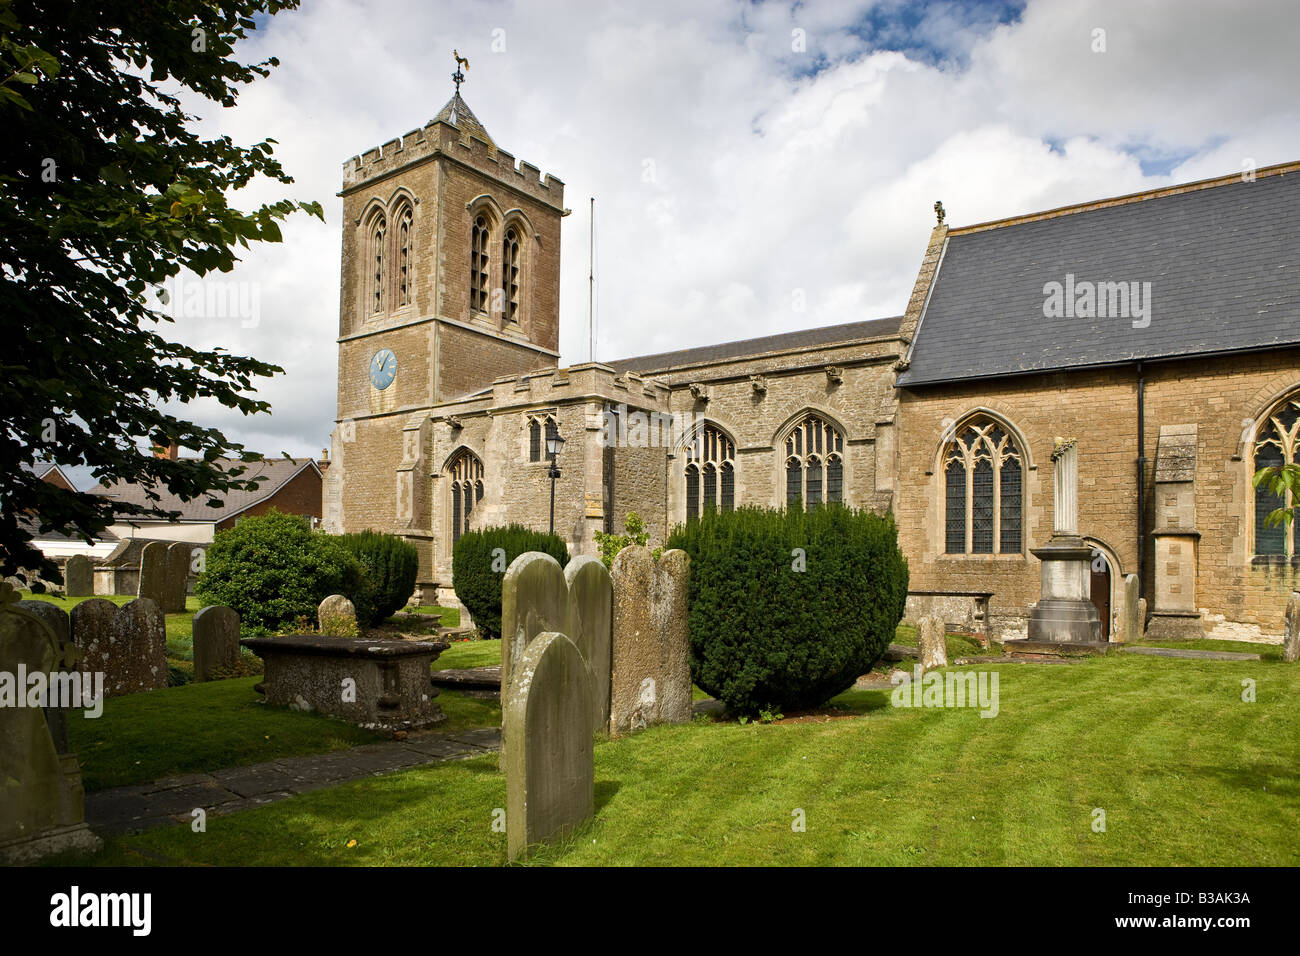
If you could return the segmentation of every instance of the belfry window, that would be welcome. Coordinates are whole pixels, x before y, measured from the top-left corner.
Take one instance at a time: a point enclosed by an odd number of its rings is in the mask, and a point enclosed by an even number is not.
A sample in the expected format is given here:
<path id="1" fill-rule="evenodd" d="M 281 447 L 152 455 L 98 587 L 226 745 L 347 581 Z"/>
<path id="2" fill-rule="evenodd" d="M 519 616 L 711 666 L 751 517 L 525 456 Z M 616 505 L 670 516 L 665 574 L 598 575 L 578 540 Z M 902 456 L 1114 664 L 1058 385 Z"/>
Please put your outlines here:
<path id="1" fill-rule="evenodd" d="M 519 230 L 514 225 L 505 231 L 502 252 L 502 279 L 503 309 L 505 321 L 515 323 L 519 322 L 519 311 L 521 278 Z"/>
<path id="2" fill-rule="evenodd" d="M 484 312 L 488 311 L 489 285 L 489 226 L 485 215 L 478 215 L 474 222 L 471 235 L 470 280 L 471 278 L 470 301 L 471 311 Z"/>
<path id="3" fill-rule="evenodd" d="M 732 511 L 735 506 L 735 444 L 716 426 L 706 424 L 699 429 L 686 449 L 685 486 L 687 519 L 696 518 L 706 510 Z"/>
<path id="4" fill-rule="evenodd" d="M 413 218 L 410 207 L 405 207 L 400 215 L 397 239 L 397 264 L 398 274 L 397 303 L 399 307 L 411 304 L 411 238 Z"/>
<path id="5" fill-rule="evenodd" d="M 1254 470 L 1300 462 L 1300 395 L 1293 395 L 1279 404 L 1258 426 L 1253 459 Z M 1254 489 L 1254 507 L 1255 555 L 1293 557 L 1300 553 L 1300 522 L 1284 523 L 1268 526 L 1267 519 L 1269 514 L 1279 508 L 1293 508 L 1299 503 L 1288 494 L 1276 495 L 1266 486 L 1262 484 Z"/>
<path id="6" fill-rule="evenodd" d="M 372 264 L 370 293 L 371 311 L 375 313 L 384 311 L 384 302 L 386 222 L 382 215 L 375 219 L 371 232 L 371 260 Z"/>
<path id="7" fill-rule="evenodd" d="M 788 506 L 797 504 L 810 508 L 826 503 L 838 503 L 843 501 L 843 436 L 837 427 L 815 415 L 809 415 L 802 420 L 786 438 L 785 445 L 786 501 Z"/>
<path id="8" fill-rule="evenodd" d="M 945 552 L 949 554 L 1020 554 L 1023 547 L 1023 469 L 1021 453 L 1012 437 L 997 423 L 989 419 L 981 419 L 968 424 L 946 448 L 944 458 Z"/>
<path id="9" fill-rule="evenodd" d="M 474 509 L 482 499 L 484 491 L 483 478 L 484 472 L 482 462 L 472 453 L 465 448 L 453 460 L 448 469 L 451 499 L 451 535 L 453 546 L 463 534 L 470 530 L 470 517 Z"/>

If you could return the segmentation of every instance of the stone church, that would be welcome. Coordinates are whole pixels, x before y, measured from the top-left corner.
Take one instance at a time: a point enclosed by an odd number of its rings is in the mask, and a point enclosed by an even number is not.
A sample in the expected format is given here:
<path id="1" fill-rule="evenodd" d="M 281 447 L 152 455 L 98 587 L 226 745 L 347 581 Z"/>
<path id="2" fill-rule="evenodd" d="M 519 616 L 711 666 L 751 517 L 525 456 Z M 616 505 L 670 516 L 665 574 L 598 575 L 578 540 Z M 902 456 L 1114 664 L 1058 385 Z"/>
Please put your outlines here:
<path id="1" fill-rule="evenodd" d="M 1298 531 L 1265 526 L 1264 515 L 1282 503 L 1250 483 L 1257 466 L 1300 460 L 1300 244 L 1293 226 L 1300 211 L 1300 163 L 957 228 L 944 224 L 942 206 L 904 315 L 614 361 L 558 367 L 560 236 L 565 184 L 499 147 L 457 92 L 431 122 L 344 163 L 337 420 L 324 492 L 324 526 L 331 531 L 388 530 L 419 546 L 421 599 L 450 601 L 452 547 L 466 530 L 516 521 L 544 531 L 552 519 L 548 439 L 559 438 L 553 524 L 573 554 L 593 552 L 596 530 L 621 530 L 628 511 L 644 518 L 654 542 L 703 509 L 838 502 L 895 514 L 911 573 L 910 612 L 937 607 L 952 625 L 1020 637 L 1039 591 L 1038 548 L 1052 532 L 1051 452 L 1057 436 L 1078 439 L 1079 532 L 1093 548 L 1091 591 L 1107 638 L 1118 638 L 1126 575 L 1137 575 L 1153 634 L 1275 637 L 1300 564 Z"/>

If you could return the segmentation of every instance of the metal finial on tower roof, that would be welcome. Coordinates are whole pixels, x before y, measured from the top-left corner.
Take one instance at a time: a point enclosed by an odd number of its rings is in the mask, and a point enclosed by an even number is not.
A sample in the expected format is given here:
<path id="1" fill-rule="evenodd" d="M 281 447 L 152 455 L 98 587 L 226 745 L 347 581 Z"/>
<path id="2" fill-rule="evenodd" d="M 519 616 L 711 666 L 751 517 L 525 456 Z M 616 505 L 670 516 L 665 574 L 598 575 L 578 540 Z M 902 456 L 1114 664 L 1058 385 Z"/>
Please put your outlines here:
<path id="1" fill-rule="evenodd" d="M 936 201 L 933 207 L 937 217 L 937 222 L 940 226 L 944 223 L 945 211 L 941 201 Z"/>
<path id="2" fill-rule="evenodd" d="M 462 64 L 466 71 L 469 67 L 469 63 L 468 59 L 460 56 L 457 50 L 453 49 L 453 54 L 456 64 L 456 71 L 451 75 L 455 86 L 456 95 L 459 95 L 460 85 L 466 79 L 461 70 Z"/>

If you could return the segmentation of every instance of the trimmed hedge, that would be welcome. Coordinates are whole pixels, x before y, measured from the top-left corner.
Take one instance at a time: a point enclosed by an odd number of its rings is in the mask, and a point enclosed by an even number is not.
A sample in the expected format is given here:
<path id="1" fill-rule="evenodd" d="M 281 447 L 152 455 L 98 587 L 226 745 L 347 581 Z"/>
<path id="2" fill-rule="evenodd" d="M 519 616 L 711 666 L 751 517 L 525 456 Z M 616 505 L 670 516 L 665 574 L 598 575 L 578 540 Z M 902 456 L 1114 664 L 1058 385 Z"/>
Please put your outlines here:
<path id="1" fill-rule="evenodd" d="M 690 555 L 690 633 L 693 681 L 738 714 L 754 714 L 763 709 L 814 708 L 847 689 L 883 655 L 904 612 L 908 583 L 908 566 L 898 547 L 894 518 L 834 505 L 814 509 L 779 511 L 748 507 L 725 513 L 710 512 L 674 530 L 665 547 L 685 550 Z M 797 570 L 798 548 L 805 553 L 804 570 Z"/>
<path id="2" fill-rule="evenodd" d="M 407 604 L 413 593 L 418 573 L 419 558 L 416 546 L 396 535 L 370 531 L 340 535 L 339 542 L 358 560 L 365 572 L 364 579 L 356 595 L 352 599 L 357 611 L 359 623 L 364 626 L 382 623 Z"/>
<path id="3" fill-rule="evenodd" d="M 307 519 L 273 510 L 264 515 L 244 518 L 231 528 L 218 532 L 206 554 L 204 571 L 197 577 L 195 593 L 203 605 L 223 604 L 240 613 L 241 629 L 256 633 L 275 631 L 303 616 L 315 621 L 318 604 L 327 596 L 336 592 L 352 598 L 362 587 L 364 571 L 357 559 L 333 536 L 311 529 Z"/>
<path id="4" fill-rule="evenodd" d="M 453 551 L 453 587 L 458 598 L 468 610 L 482 637 L 498 639 L 501 635 L 502 581 L 505 571 L 513 560 L 521 554 L 532 551 L 550 554 L 563 566 L 568 564 L 569 556 L 565 542 L 557 535 L 534 531 L 518 523 L 502 527 L 493 527 L 467 532 L 457 541 Z"/>

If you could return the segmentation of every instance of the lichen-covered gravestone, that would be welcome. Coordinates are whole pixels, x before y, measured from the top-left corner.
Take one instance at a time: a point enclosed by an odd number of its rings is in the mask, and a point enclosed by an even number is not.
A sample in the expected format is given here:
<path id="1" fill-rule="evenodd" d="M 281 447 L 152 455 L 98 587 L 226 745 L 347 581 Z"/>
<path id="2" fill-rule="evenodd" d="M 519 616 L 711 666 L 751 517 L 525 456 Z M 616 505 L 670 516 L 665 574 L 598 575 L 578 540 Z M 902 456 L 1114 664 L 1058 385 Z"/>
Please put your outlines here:
<path id="1" fill-rule="evenodd" d="M 73 555 L 67 561 L 64 568 L 64 592 L 69 597 L 84 597 L 93 596 L 94 592 L 93 579 L 93 567 L 89 559 L 84 555 Z"/>
<path id="2" fill-rule="evenodd" d="M 573 558 L 563 571 L 568 595 L 568 609 L 566 634 L 578 648 L 587 664 L 592 689 L 593 727 L 603 733 L 608 732 L 609 723 L 613 593 L 610 573 L 599 558 L 587 555 Z"/>
<path id="3" fill-rule="evenodd" d="M 136 597 L 152 600 L 160 610 L 165 607 L 167 554 L 168 544 L 162 541 L 151 541 L 141 549 L 139 580 Z"/>
<path id="4" fill-rule="evenodd" d="M 353 602 L 344 595 L 334 594 L 326 597 L 318 606 L 318 622 L 321 635 L 342 637 L 355 636 L 358 632 L 356 611 Z"/>
<path id="5" fill-rule="evenodd" d="M 622 549 L 614 560 L 612 575 L 614 597 L 611 660 L 610 733 L 615 736 L 658 723 L 685 723 L 691 719 L 692 706 L 688 614 L 689 556 L 677 549 L 664 552 L 656 562 L 647 546 L 633 546 Z"/>
<path id="6" fill-rule="evenodd" d="M 151 599 L 137 599 L 120 608 L 103 599 L 92 599 L 76 605 L 71 616 L 72 639 L 82 653 L 80 668 L 84 674 L 104 673 L 104 695 L 112 697 L 167 687 L 167 671 L 164 614 Z"/>
<path id="7" fill-rule="evenodd" d="M 61 659 L 69 658 L 65 647 L 71 643 L 70 619 L 68 613 L 51 602 L 39 600 L 24 600 L 16 603 L 15 607 L 19 609 L 35 615 L 47 626 L 54 635 L 59 648 L 59 655 Z M 66 715 L 63 709 L 55 707 L 46 707 L 46 717 L 50 732 L 59 753 L 68 752 Z M 75 667 L 61 669 L 64 671 L 75 670 Z"/>
<path id="8" fill-rule="evenodd" d="M 1140 598 L 1138 580 L 1136 574 L 1128 574 L 1124 580 L 1124 612 L 1122 633 L 1120 638 L 1123 642 L 1131 643 L 1143 640 L 1142 602 Z"/>
<path id="9" fill-rule="evenodd" d="M 84 797 L 78 763 L 73 753 L 58 753 L 42 707 L 19 706 L 17 698 L 0 698 L 0 767 L 4 772 L 0 787 L 0 862 L 7 865 L 30 861 L 51 853 L 75 849 L 90 850 L 100 844 L 84 823 Z M 63 664 L 57 635 L 37 615 L 15 606 L 13 591 L 6 585 L 0 587 L 0 674 L 11 678 L 21 670 L 29 675 L 36 672 L 50 673 Z M 10 693 L 26 695 L 27 688 L 10 687 Z"/>
<path id="10" fill-rule="evenodd" d="M 1288 602 L 1286 612 L 1286 632 L 1283 658 L 1285 662 L 1294 662 L 1300 659 L 1300 591 L 1293 591 Z"/>
<path id="11" fill-rule="evenodd" d="M 204 682 L 231 676 L 238 666 L 240 658 L 240 619 L 237 612 L 226 606 L 209 606 L 201 609 L 195 614 L 192 625 L 194 674 L 195 682 Z"/>
<path id="12" fill-rule="evenodd" d="M 162 607 L 165 613 L 183 613 L 186 609 L 186 600 L 192 556 L 193 544 L 178 542 L 170 545 L 167 550 L 165 566 L 165 577 L 163 601 Z"/>
<path id="13" fill-rule="evenodd" d="M 921 617 L 917 627 L 919 665 L 924 670 L 947 666 L 946 630 L 943 618 L 936 616 Z"/>
<path id="14" fill-rule="evenodd" d="M 567 626 L 568 611 L 567 588 L 563 570 L 552 556 L 540 552 L 525 552 L 512 561 L 505 573 L 502 584 L 501 702 L 503 710 L 502 729 L 503 741 L 498 764 L 503 770 L 506 764 L 505 737 L 507 731 L 504 714 L 508 691 L 515 665 L 526 647 L 538 634 L 548 631 L 562 632 Z"/>
<path id="15" fill-rule="evenodd" d="M 509 859 L 517 859 L 531 846 L 563 838 L 592 816 L 594 809 L 594 771 L 591 687 L 586 662 L 576 646 L 563 633 L 545 632 L 532 639 L 517 658 L 502 710 L 505 727 L 504 755 L 507 778 L 507 832 Z"/>

